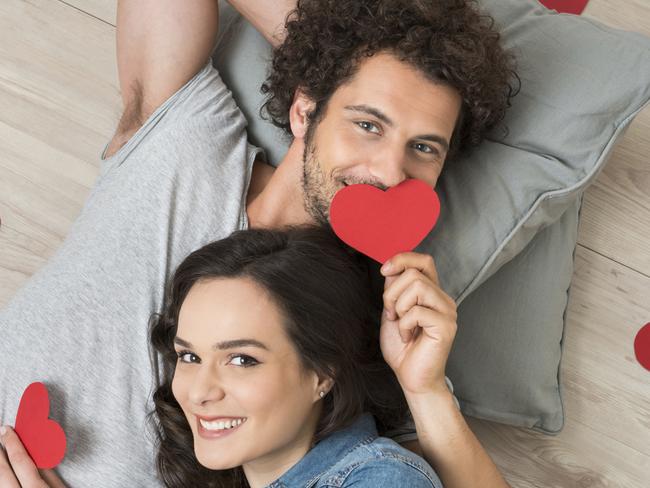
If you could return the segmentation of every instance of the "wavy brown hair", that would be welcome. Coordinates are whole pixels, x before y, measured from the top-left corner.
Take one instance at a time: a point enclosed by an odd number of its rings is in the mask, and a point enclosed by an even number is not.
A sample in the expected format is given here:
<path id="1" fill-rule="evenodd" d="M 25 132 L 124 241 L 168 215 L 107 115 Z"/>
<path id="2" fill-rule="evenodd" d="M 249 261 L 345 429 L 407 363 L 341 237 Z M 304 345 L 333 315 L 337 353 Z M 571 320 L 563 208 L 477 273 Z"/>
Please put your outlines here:
<path id="1" fill-rule="evenodd" d="M 158 372 L 158 385 L 154 395 L 155 410 L 151 416 L 158 440 L 157 469 L 166 487 L 248 487 L 241 468 L 217 471 L 201 466 L 194 453 L 192 432 L 183 411 L 173 395 L 171 385 L 178 358 L 173 343 L 176 333 L 180 308 L 193 285 L 199 281 L 221 278 L 249 278 L 266 290 L 282 312 L 285 329 L 305 369 L 334 379 L 334 385 L 323 401 L 321 416 L 315 434 L 315 441 L 347 426 L 365 412 L 374 414 L 380 431 L 399 427 L 408 411 L 405 399 L 395 376 L 383 359 L 379 345 L 379 328 L 381 295 L 373 290 L 372 273 L 366 259 L 340 242 L 330 229 L 313 226 L 305 226 L 276 230 L 256 229 L 236 232 L 229 237 L 209 244 L 190 254 L 177 268 L 168 287 L 163 312 L 152 317 L 150 335 L 152 345 L 162 362 L 161 366 L 155 361 L 154 370 Z"/>
<path id="2" fill-rule="evenodd" d="M 448 159 L 479 144 L 490 129 L 503 119 L 511 98 L 519 92 L 520 80 L 516 73 L 514 56 L 505 51 L 500 44 L 500 34 L 495 28 L 493 18 L 480 12 L 474 0 L 298 0 L 296 9 L 287 17 L 285 41 L 274 50 L 271 71 L 261 89 L 268 96 L 261 113 L 290 135 L 289 112 L 295 92 L 299 87 L 316 104 L 309 121 L 318 124 L 333 93 L 356 73 L 362 59 L 380 52 L 389 52 L 413 66 L 435 83 L 444 83 L 456 89 L 462 97 L 461 111 L 450 144 Z"/>

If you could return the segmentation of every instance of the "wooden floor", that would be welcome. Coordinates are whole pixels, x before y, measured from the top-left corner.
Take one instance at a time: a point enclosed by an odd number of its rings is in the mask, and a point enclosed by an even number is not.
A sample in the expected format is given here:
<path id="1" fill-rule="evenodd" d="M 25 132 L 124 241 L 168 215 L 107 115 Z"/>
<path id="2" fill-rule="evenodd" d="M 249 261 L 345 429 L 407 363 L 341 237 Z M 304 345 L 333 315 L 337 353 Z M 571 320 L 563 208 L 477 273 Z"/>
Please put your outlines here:
<path id="1" fill-rule="evenodd" d="M 637 117 L 595 184 L 585 194 L 565 342 L 562 376 L 567 420 L 563 431 L 554 437 L 468 418 L 469 423 L 514 487 L 595 487 L 646 488 L 650 485 L 650 372 L 642 368 L 634 359 L 633 340 L 638 329 L 650 320 L 650 107 Z M 81 208 L 98 171 L 98 156 L 115 127 L 120 107 L 115 58 L 115 3 L 110 0 L 4 0 L 0 1 L 0 257 L 0 307 L 56 251 Z M 616 27 L 650 34 L 650 0 L 592 0 L 584 14 Z"/>

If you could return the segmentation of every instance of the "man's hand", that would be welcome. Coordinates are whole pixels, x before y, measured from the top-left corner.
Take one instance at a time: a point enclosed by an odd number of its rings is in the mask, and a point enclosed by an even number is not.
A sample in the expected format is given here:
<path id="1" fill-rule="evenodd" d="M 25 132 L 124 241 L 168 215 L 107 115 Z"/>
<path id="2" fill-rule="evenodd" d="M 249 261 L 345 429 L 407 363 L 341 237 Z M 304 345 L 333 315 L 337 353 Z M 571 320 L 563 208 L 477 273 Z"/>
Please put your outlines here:
<path id="1" fill-rule="evenodd" d="M 441 290 L 433 258 L 428 255 L 412 252 L 397 254 L 382 266 L 381 273 L 386 277 L 383 297 L 384 303 L 380 339 L 382 352 L 386 361 L 393 370 L 406 394 L 423 394 L 440 391 L 448 392 L 445 380 L 445 366 L 457 328 L 457 315 L 455 301 Z"/>
<path id="2" fill-rule="evenodd" d="M 2 449 L 0 453 L 0 486 L 3 488 L 66 488 L 63 483 L 53 470 L 47 470 L 39 471 L 30 457 L 14 430 L 8 427 L 2 427 L 0 438 Z"/>
<path id="3" fill-rule="evenodd" d="M 382 268 L 382 274 L 386 277 L 384 295 L 384 310 L 380 338 L 384 358 L 394 371 L 403 389 L 416 426 L 421 454 L 434 468 L 446 488 L 463 488 L 479 486 L 494 488 L 510 488 L 492 461 L 466 423 L 445 383 L 445 367 L 457 328 L 457 315 L 455 302 L 441 290 L 434 262 L 430 256 L 411 252 L 400 254 L 390 259 Z"/>

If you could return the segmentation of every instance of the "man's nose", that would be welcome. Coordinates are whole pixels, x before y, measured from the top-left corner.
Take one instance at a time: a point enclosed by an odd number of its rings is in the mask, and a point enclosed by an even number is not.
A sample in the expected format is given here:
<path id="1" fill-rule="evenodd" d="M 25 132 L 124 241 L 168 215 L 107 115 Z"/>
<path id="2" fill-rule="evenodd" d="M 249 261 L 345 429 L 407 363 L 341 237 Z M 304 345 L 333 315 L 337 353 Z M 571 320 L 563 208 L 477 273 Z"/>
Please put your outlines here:
<path id="1" fill-rule="evenodd" d="M 201 365 L 199 369 L 193 378 L 189 390 L 189 399 L 194 405 L 201 406 L 208 402 L 221 400 L 225 395 L 225 391 L 217 372 L 212 368 L 207 365 Z"/>
<path id="2" fill-rule="evenodd" d="M 387 150 L 375 155 L 370 170 L 373 177 L 386 187 L 392 187 L 397 185 L 407 178 L 405 167 L 406 167 L 406 158 L 403 150 Z"/>

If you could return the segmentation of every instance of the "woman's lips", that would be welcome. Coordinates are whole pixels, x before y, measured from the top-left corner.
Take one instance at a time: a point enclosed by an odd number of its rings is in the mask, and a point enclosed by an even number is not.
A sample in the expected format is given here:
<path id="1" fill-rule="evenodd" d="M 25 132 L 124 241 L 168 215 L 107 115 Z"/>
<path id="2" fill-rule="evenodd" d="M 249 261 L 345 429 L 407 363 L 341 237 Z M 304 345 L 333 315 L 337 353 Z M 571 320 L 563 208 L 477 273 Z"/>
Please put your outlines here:
<path id="1" fill-rule="evenodd" d="M 204 427 L 201 422 L 201 419 L 205 420 L 209 420 L 213 423 L 217 418 L 210 419 L 203 417 L 196 417 L 197 432 L 200 437 L 208 440 L 213 439 L 222 438 L 239 430 L 246 422 L 247 418 L 241 418 L 242 422 L 238 425 L 229 428 L 217 429 L 214 430 Z M 237 418 L 227 418 L 221 417 L 217 420 L 233 420 Z"/>

